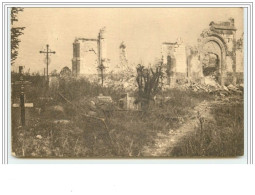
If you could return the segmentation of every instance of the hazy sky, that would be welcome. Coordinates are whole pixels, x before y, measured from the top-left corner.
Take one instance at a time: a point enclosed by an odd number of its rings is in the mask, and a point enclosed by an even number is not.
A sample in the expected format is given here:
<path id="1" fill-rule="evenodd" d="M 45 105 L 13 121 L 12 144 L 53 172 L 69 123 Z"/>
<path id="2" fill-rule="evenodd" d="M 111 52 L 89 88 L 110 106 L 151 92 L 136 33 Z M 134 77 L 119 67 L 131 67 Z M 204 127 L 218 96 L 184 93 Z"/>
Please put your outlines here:
<path id="1" fill-rule="evenodd" d="M 65 66 L 71 67 L 72 52 L 73 52 L 72 44 L 75 37 L 96 38 L 101 27 L 106 27 L 108 44 L 107 49 L 107 54 L 113 66 L 119 62 L 119 46 L 122 41 L 126 42 L 128 61 L 136 64 L 142 61 L 146 64 L 153 61 L 156 57 L 160 58 L 161 47 L 161 43 L 165 41 L 170 41 L 175 42 L 178 37 L 181 37 L 185 43 L 191 44 L 195 44 L 202 30 L 208 28 L 210 21 L 224 21 L 231 17 L 235 18 L 235 24 L 238 30 L 237 37 L 240 37 L 243 32 L 243 12 L 242 8 L 26 8 L 19 15 L 19 21 L 14 25 L 19 26 L 25 26 L 24 35 L 21 36 L 19 55 L 14 66 L 24 65 L 26 70 L 29 68 L 31 72 L 39 71 L 42 73 L 45 66 L 44 59 L 46 57 L 38 52 L 46 48 L 46 44 L 50 44 L 50 49 L 56 51 L 56 54 L 51 56 L 51 62 L 49 68 L 49 73 L 54 69 L 59 70 Z"/>

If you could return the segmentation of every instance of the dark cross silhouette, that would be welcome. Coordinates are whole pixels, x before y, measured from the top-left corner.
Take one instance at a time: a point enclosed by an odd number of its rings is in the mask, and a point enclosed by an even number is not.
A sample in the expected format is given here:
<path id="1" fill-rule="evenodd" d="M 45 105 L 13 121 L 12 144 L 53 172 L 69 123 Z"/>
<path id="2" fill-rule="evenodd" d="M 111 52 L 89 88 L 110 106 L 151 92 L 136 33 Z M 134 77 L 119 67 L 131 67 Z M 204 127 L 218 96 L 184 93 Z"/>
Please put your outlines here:
<path id="1" fill-rule="evenodd" d="M 40 51 L 40 53 L 46 54 L 46 58 L 47 72 L 47 88 L 49 85 L 49 77 L 48 72 L 49 58 L 49 54 L 54 54 L 57 52 L 49 50 L 49 46 L 47 43 L 46 47 L 46 51 Z"/>
<path id="2" fill-rule="evenodd" d="M 17 81 L 13 84 L 18 85 L 22 86 L 21 87 L 20 98 L 20 104 L 13 103 L 13 107 L 20 107 L 21 109 L 21 122 L 22 126 L 25 126 L 25 107 L 33 107 L 33 103 L 25 103 L 24 88 L 25 85 L 28 85 L 32 83 L 28 81 L 24 81 L 23 78 L 23 66 L 19 66 L 20 81 Z"/>
<path id="3" fill-rule="evenodd" d="M 104 71 L 106 68 L 103 64 L 102 62 L 101 65 L 97 67 L 100 72 L 101 82 L 102 87 L 103 86 L 104 78 Z"/>

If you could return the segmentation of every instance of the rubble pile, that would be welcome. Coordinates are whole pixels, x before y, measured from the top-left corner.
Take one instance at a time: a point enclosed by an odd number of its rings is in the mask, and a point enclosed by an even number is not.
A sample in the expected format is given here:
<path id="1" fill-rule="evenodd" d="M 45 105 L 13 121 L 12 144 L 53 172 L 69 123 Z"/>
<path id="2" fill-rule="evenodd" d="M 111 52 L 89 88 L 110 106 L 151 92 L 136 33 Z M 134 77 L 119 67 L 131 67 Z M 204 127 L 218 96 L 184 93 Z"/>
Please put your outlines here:
<path id="1" fill-rule="evenodd" d="M 234 94 L 235 95 L 242 95 L 243 93 L 243 88 L 244 90 L 243 84 L 240 84 L 235 86 L 231 84 L 227 86 L 222 86 L 213 79 L 214 78 L 209 77 L 205 77 L 205 81 L 204 84 L 199 83 L 195 83 L 193 82 L 185 85 L 179 86 L 181 88 L 185 90 L 191 90 L 197 92 L 206 92 L 212 94 L 218 95 L 222 97 Z"/>
<path id="2" fill-rule="evenodd" d="M 115 74 L 117 75 L 112 74 L 106 77 L 104 81 L 104 86 L 107 87 L 112 87 L 118 90 L 118 89 L 125 90 L 127 92 L 134 91 L 137 87 L 136 77 L 130 72 L 124 72 L 121 74 Z"/>

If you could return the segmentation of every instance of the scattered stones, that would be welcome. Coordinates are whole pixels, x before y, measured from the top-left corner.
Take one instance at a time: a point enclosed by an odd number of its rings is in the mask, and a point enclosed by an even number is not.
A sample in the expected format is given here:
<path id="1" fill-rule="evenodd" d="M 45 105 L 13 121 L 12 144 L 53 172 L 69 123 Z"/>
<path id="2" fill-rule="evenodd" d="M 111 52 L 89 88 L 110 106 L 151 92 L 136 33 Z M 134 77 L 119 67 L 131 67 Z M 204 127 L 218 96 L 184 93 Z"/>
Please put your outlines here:
<path id="1" fill-rule="evenodd" d="M 244 87 L 243 83 L 242 85 L 241 83 L 239 86 L 239 89 L 243 91 Z"/>
<path id="2" fill-rule="evenodd" d="M 228 84 L 228 89 L 232 90 L 236 90 L 237 88 L 231 84 L 229 86 Z"/>
<path id="3" fill-rule="evenodd" d="M 64 112 L 64 108 L 62 106 L 58 105 L 54 106 L 51 106 L 49 109 L 50 111 L 61 112 L 63 113 Z"/>
<path id="4" fill-rule="evenodd" d="M 229 89 L 225 86 L 222 87 L 222 88 L 227 91 L 229 91 Z"/>
<path id="5" fill-rule="evenodd" d="M 207 82 L 204 84 L 196 83 L 192 83 L 185 85 L 179 87 L 185 90 L 191 90 L 195 92 L 205 92 L 216 95 L 216 96 L 223 97 L 233 94 L 236 94 L 241 95 L 243 92 L 243 85 L 235 86 L 231 84 L 227 86 L 222 86 L 218 84 L 215 80 L 213 82 L 212 78 L 207 78 Z"/>
<path id="6" fill-rule="evenodd" d="M 38 139 L 42 139 L 42 136 L 41 135 L 37 135 L 36 138 Z"/>
<path id="7" fill-rule="evenodd" d="M 204 80 L 205 84 L 210 86 L 217 87 L 220 85 L 215 81 L 215 79 L 209 76 L 205 77 Z"/>
<path id="8" fill-rule="evenodd" d="M 112 98 L 109 96 L 103 96 L 103 94 L 99 94 L 99 96 L 97 96 L 97 98 L 100 102 L 111 103 L 113 102 Z"/>
<path id="9" fill-rule="evenodd" d="M 49 101 L 54 99 L 51 97 L 39 97 L 40 100 L 48 100 Z"/>
<path id="10" fill-rule="evenodd" d="M 63 120 L 55 120 L 54 123 L 57 124 L 69 124 L 70 122 L 70 120 L 65 120 L 61 119 Z"/>
<path id="11" fill-rule="evenodd" d="M 35 110 L 40 116 L 41 112 L 41 108 L 35 108 Z"/>
<path id="12" fill-rule="evenodd" d="M 58 105 L 53 107 L 55 111 L 64 112 L 64 108 L 61 106 Z"/>
<path id="13" fill-rule="evenodd" d="M 97 113 L 93 111 L 89 111 L 88 114 L 90 116 L 97 116 L 98 114 Z"/>

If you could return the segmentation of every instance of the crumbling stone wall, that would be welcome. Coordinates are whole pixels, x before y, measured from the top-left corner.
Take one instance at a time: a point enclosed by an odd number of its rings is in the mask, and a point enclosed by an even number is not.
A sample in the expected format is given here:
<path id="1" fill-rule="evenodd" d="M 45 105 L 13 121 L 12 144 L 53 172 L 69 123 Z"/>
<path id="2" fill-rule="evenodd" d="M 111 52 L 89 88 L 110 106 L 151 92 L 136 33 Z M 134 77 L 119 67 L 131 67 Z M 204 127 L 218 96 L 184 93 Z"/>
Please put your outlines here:
<path id="1" fill-rule="evenodd" d="M 209 26 L 210 26 L 208 30 L 206 30 L 201 34 L 202 38 L 201 43 L 200 42 L 201 47 L 199 48 L 203 48 L 203 45 L 209 42 L 209 41 L 213 41 L 218 44 L 221 50 L 220 67 L 220 83 L 223 85 L 233 84 L 235 85 L 237 81 L 237 53 L 236 30 L 233 17 L 232 19 L 231 17 L 228 21 L 220 22 L 214 23 L 216 22 L 211 22 Z M 239 71 L 243 72 L 240 67 Z M 238 56 L 238 61 L 240 58 L 240 56 Z M 202 53 L 202 50 L 200 50 L 200 53 Z"/>
<path id="2" fill-rule="evenodd" d="M 191 82 L 201 82 L 201 78 L 203 77 L 203 70 L 200 61 L 200 57 L 196 49 L 187 47 L 186 49 L 187 55 L 187 73 L 188 81 Z"/>
<path id="3" fill-rule="evenodd" d="M 210 56 L 209 62 L 214 55 L 214 67 L 208 67 L 215 72 L 215 79 L 222 85 L 236 84 L 242 82 L 243 74 L 243 54 L 240 48 L 241 41 L 237 42 L 236 39 L 236 30 L 233 17 L 227 21 L 221 22 L 211 22 L 209 25 L 209 29 L 204 30 L 201 34 L 201 39 L 199 39 L 197 52 L 191 51 L 192 49 L 185 46 L 180 38 L 175 42 L 164 42 L 162 45 L 162 54 L 163 64 L 167 77 L 164 82 L 166 84 L 173 88 L 176 83 L 181 83 L 187 81 L 204 82 L 205 73 L 206 63 L 204 63 L 206 57 Z"/>
<path id="4" fill-rule="evenodd" d="M 167 76 L 163 82 L 170 87 L 174 87 L 176 83 L 177 82 L 181 82 L 185 80 L 187 75 L 187 64 L 186 60 L 187 60 L 185 45 L 181 39 L 179 39 L 175 42 L 166 42 L 162 43 L 162 50 L 163 70 L 166 74 Z"/>
<path id="5" fill-rule="evenodd" d="M 106 67 L 107 59 L 107 42 L 105 29 L 103 28 L 102 30 L 101 28 L 97 39 L 83 38 L 76 38 L 73 44 L 73 48 L 72 69 L 72 73 L 74 76 L 87 75 L 91 75 L 98 74 L 98 66 L 102 64 Z"/>
<path id="6" fill-rule="evenodd" d="M 72 71 L 75 76 L 89 74 L 96 74 L 97 72 L 97 68 L 96 70 L 97 65 L 98 61 L 97 63 L 98 58 L 95 52 L 96 52 L 97 48 L 97 41 L 93 39 L 85 39 L 79 38 L 81 39 L 76 39 L 74 43 L 73 42 L 74 49 L 72 63 Z"/>

